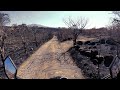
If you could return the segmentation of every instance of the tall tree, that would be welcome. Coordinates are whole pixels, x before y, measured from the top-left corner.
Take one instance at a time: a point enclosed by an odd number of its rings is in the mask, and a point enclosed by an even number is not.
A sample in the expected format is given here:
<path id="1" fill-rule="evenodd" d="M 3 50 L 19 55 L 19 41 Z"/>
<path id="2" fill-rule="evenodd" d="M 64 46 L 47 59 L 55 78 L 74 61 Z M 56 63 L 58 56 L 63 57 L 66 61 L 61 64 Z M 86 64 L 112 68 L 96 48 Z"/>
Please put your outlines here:
<path id="1" fill-rule="evenodd" d="M 73 36 L 73 45 L 76 45 L 76 41 L 78 37 L 81 32 L 86 26 L 88 23 L 88 19 L 82 17 L 78 18 L 76 19 L 78 20 L 75 20 L 70 17 L 69 16 L 68 20 L 63 19 L 64 23 L 68 26 L 69 29 L 73 30 L 73 34 L 72 32 Z"/>
<path id="2" fill-rule="evenodd" d="M 32 32 L 34 37 L 34 41 L 37 48 L 38 46 L 37 35 L 37 31 L 38 27 L 32 27 Z"/>
<path id="3" fill-rule="evenodd" d="M 18 31 L 21 39 L 21 43 L 22 43 L 25 55 L 27 55 L 27 37 L 26 39 L 28 32 L 28 28 L 26 24 L 22 24 L 20 25 L 19 26 Z"/>

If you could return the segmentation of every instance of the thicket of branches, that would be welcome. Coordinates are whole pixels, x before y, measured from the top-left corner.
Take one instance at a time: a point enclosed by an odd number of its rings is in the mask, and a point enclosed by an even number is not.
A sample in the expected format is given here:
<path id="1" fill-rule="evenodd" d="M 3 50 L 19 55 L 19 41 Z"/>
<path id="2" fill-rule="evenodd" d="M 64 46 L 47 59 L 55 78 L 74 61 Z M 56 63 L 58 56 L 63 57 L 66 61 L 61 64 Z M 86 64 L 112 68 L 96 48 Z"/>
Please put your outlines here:
<path id="1" fill-rule="evenodd" d="M 30 54 L 31 54 L 38 48 L 43 44 L 48 41 L 53 37 L 51 30 L 43 29 L 45 28 L 32 27 L 28 27 L 25 25 L 19 25 L 21 26 L 11 27 L 5 27 L 5 33 L 7 33 L 7 37 L 9 38 L 6 38 L 5 43 L 5 56 L 10 55 L 14 61 L 18 61 L 17 65 L 18 63 L 19 65 L 19 60 L 25 57 L 27 58 Z"/>

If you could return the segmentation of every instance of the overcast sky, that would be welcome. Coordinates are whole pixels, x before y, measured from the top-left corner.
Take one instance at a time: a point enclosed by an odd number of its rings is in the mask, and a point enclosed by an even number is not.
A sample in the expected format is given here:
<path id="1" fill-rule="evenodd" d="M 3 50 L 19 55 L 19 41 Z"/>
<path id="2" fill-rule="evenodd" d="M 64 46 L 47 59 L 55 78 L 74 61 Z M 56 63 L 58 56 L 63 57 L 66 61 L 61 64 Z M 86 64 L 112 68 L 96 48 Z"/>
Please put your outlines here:
<path id="1" fill-rule="evenodd" d="M 21 23 L 30 24 L 40 24 L 45 26 L 54 27 L 66 27 L 66 26 L 63 21 L 63 18 L 68 18 L 70 15 L 71 17 L 76 19 L 78 17 L 85 17 L 89 19 L 89 21 L 87 27 L 87 28 L 91 28 L 96 27 L 96 28 L 103 27 L 109 24 L 110 20 L 110 19 L 112 16 L 111 11 L 4 11 L 4 12 L 9 14 L 11 20 L 11 24 L 10 22 L 11 26 L 13 24 L 23 24 Z"/>

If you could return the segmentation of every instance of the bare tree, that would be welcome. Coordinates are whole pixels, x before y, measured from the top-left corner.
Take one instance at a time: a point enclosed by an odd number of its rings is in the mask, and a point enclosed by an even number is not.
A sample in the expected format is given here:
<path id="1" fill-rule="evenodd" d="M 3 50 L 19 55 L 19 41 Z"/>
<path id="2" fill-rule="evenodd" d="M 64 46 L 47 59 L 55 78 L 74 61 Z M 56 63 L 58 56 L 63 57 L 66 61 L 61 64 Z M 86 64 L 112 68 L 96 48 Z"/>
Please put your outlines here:
<path id="1" fill-rule="evenodd" d="M 22 43 L 25 55 L 26 54 L 27 56 L 27 42 L 26 35 L 27 31 L 26 33 L 27 29 L 27 28 L 26 24 L 23 24 L 19 26 L 19 30 L 18 30 Z"/>
<path id="2" fill-rule="evenodd" d="M 115 36 L 113 37 L 117 45 L 117 54 L 119 57 L 118 53 L 119 55 L 118 51 L 119 52 L 120 38 L 119 40 L 120 34 L 120 11 L 113 11 L 114 17 L 112 21 L 112 33 L 115 32 L 115 34 L 112 34 Z"/>
<path id="3" fill-rule="evenodd" d="M 114 15 L 114 17 L 112 21 L 112 26 L 111 24 L 112 29 L 111 29 L 113 34 L 114 31 L 116 33 L 114 35 L 116 36 L 113 37 L 116 42 L 119 43 L 120 42 L 119 38 L 120 34 L 119 29 L 120 31 L 120 11 L 114 11 L 112 12 Z"/>
<path id="4" fill-rule="evenodd" d="M 113 22 L 120 23 L 120 11 L 114 11 L 112 12 L 114 15 Z"/>
<path id="5" fill-rule="evenodd" d="M 39 27 L 32 27 L 32 32 L 34 37 L 34 41 L 37 48 L 38 47 L 37 34 L 37 30 L 35 30 Z"/>
<path id="6" fill-rule="evenodd" d="M 81 17 L 76 20 L 74 20 L 70 17 L 69 16 L 68 20 L 63 19 L 64 23 L 68 26 L 69 29 L 73 30 L 73 45 L 76 45 L 76 41 L 78 37 L 81 32 L 86 26 L 88 22 L 88 19 Z"/>
<path id="7" fill-rule="evenodd" d="M 119 55 L 119 50 L 120 52 L 119 48 L 120 42 L 119 36 L 120 38 L 120 30 L 119 32 L 120 28 L 120 11 L 113 11 L 112 13 L 114 16 L 112 20 L 110 27 L 109 25 L 109 29 L 110 33 L 109 31 L 110 35 L 110 38 L 112 38 L 116 44 L 117 49 L 116 50 L 116 55 L 119 59 L 120 58 Z M 113 65 L 111 65 L 109 69 L 110 71 L 111 78 L 113 78 L 112 71 L 112 69 Z M 113 62 L 114 62 L 114 61 L 113 60 Z M 118 68 L 119 68 L 119 67 L 118 66 Z"/>
<path id="8" fill-rule="evenodd" d="M 1 41 L 0 49 L 0 53 L 2 61 L 3 63 L 4 59 L 4 42 L 6 38 L 6 33 L 4 31 L 4 26 L 10 22 L 10 20 L 9 15 L 4 13 L 0 12 L 0 43 Z"/>

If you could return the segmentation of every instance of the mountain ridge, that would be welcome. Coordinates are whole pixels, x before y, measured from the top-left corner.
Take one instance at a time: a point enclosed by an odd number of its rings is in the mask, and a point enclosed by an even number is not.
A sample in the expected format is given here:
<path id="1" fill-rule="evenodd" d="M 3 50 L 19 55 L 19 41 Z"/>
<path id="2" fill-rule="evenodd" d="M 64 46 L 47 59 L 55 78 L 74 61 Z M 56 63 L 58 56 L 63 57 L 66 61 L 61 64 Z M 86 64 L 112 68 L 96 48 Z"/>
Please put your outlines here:
<path id="1" fill-rule="evenodd" d="M 40 24 L 29 24 L 26 26 L 31 27 L 35 27 L 33 26 L 42 27 L 47 27 L 49 26 L 45 26 Z"/>

